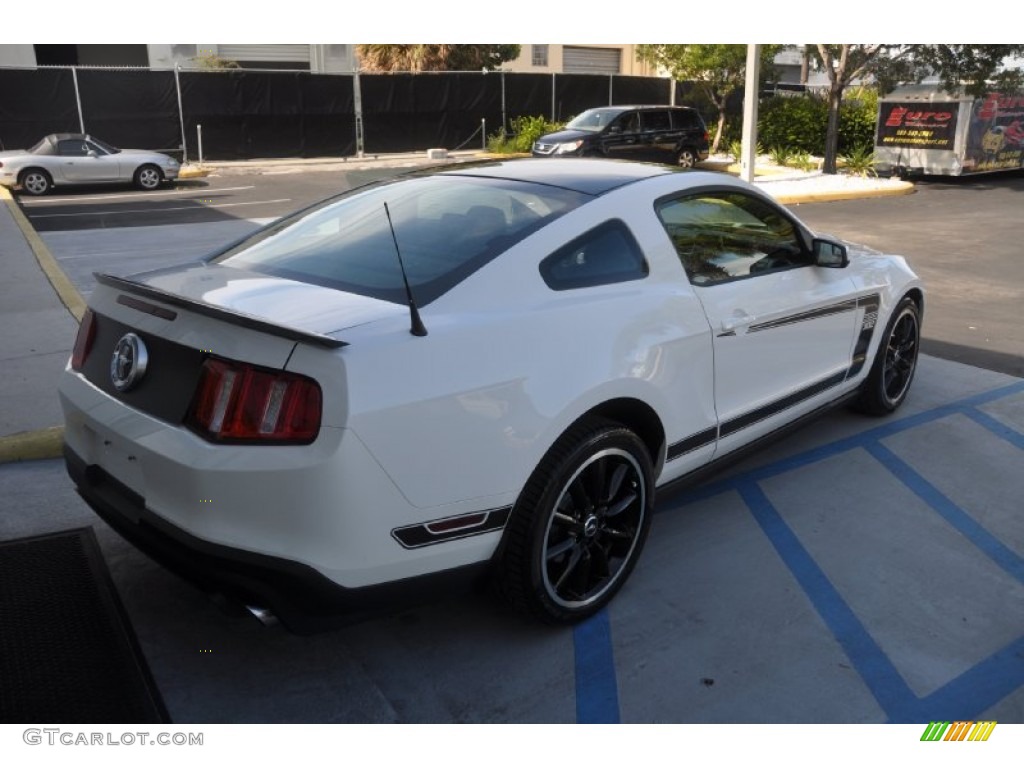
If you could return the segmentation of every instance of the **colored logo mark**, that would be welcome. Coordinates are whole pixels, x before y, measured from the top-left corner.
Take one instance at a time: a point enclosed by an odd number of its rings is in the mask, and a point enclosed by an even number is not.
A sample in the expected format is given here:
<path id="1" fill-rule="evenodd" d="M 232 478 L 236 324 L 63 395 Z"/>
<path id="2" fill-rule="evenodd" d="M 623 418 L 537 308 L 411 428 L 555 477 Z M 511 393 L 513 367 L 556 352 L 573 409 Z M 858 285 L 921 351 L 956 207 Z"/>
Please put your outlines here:
<path id="1" fill-rule="evenodd" d="M 957 721 L 951 723 L 947 722 L 930 722 L 926 728 L 920 740 L 925 741 L 987 741 L 998 722 L 994 721 Z"/>

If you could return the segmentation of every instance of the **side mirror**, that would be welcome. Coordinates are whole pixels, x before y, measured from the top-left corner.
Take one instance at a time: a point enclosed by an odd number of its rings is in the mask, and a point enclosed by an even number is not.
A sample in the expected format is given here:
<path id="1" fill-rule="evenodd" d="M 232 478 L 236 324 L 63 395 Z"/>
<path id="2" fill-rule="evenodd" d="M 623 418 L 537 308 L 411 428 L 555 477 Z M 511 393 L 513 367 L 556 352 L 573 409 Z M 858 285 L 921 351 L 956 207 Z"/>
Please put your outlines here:
<path id="1" fill-rule="evenodd" d="M 812 242 L 812 248 L 817 266 L 832 268 L 844 268 L 850 263 L 846 246 L 835 241 L 819 238 L 815 238 Z"/>
<path id="2" fill-rule="evenodd" d="M 622 127 L 619 125 L 610 125 L 607 131 L 608 134 L 617 134 L 622 132 Z"/>
<path id="3" fill-rule="evenodd" d="M 88 150 L 87 153 L 86 153 L 88 157 L 94 158 L 98 157 L 98 153 L 94 150 Z"/>

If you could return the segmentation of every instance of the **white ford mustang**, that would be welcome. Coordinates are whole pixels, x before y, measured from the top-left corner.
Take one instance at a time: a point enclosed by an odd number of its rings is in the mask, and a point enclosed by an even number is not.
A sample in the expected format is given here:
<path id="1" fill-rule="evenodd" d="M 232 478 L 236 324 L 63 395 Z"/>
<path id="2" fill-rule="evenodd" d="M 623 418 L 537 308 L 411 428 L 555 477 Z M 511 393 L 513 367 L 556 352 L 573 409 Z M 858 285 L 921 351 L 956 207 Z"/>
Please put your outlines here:
<path id="1" fill-rule="evenodd" d="M 724 175 L 602 160 L 521 160 L 422 173 L 357 189 L 285 218 L 200 263 L 121 278 L 100 275 L 59 389 L 66 420 L 66 465 L 83 498 L 122 535 L 183 576 L 276 614 L 299 632 L 334 617 L 487 572 L 516 607 L 549 621 L 576 621 L 602 608 L 628 579 L 648 535 L 656 488 L 681 480 L 824 407 L 851 400 L 871 414 L 888 414 L 903 403 L 915 371 L 923 306 L 922 284 L 902 259 L 819 237 L 757 189 Z"/>

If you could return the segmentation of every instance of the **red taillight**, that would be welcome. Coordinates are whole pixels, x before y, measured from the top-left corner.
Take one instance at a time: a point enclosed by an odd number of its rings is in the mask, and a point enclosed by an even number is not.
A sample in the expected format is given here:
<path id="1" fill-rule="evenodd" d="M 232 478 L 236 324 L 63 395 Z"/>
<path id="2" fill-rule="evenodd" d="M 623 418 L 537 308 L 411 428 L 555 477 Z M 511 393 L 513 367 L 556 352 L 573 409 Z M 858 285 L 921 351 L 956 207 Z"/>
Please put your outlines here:
<path id="1" fill-rule="evenodd" d="M 316 382 L 300 375 L 264 369 L 241 363 L 210 358 L 204 362 L 199 383 L 185 422 L 206 439 L 221 442 L 240 442 L 309 443 L 315 439 L 319 431 L 322 407 L 321 389 Z"/>
<path id="2" fill-rule="evenodd" d="M 87 309 L 80 324 L 73 349 L 71 361 L 72 370 L 80 371 L 82 366 L 92 347 L 95 338 L 96 330 L 95 316 L 91 309 Z"/>

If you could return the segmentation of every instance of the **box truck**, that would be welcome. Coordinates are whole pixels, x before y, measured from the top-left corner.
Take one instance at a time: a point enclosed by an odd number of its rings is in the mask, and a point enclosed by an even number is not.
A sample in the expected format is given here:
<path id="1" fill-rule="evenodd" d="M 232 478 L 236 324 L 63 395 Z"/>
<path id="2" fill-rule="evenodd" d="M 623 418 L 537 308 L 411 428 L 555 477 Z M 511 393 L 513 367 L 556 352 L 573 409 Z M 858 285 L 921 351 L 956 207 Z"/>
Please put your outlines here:
<path id="1" fill-rule="evenodd" d="M 938 87 L 922 84 L 901 87 L 880 99 L 875 143 L 876 169 L 881 175 L 966 175 L 1024 168 L 1024 94 L 989 91 L 980 97 L 947 94 Z"/>

